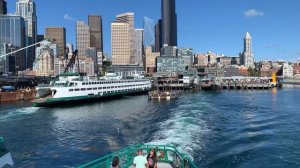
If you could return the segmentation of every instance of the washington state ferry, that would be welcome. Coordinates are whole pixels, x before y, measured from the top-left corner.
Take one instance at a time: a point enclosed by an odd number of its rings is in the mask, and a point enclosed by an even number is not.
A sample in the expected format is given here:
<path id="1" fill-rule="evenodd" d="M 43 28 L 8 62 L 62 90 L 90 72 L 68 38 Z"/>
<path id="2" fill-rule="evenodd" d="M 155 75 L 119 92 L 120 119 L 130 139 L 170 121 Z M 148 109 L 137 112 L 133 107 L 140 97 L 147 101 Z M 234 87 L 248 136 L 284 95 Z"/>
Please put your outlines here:
<path id="1" fill-rule="evenodd" d="M 136 76 L 132 79 L 124 79 L 120 76 L 118 76 L 114 73 L 107 73 L 104 77 L 98 78 L 100 79 L 94 77 L 82 76 L 78 73 L 65 73 L 60 75 L 58 80 L 51 81 L 49 85 L 41 85 L 36 88 L 36 98 L 32 102 L 34 107 L 50 106 L 60 104 L 66 104 L 71 102 L 80 101 L 88 101 L 94 99 L 98 99 L 110 97 L 141 93 L 149 91 L 151 87 L 151 83 L 149 79 L 144 79 L 140 76 Z"/>

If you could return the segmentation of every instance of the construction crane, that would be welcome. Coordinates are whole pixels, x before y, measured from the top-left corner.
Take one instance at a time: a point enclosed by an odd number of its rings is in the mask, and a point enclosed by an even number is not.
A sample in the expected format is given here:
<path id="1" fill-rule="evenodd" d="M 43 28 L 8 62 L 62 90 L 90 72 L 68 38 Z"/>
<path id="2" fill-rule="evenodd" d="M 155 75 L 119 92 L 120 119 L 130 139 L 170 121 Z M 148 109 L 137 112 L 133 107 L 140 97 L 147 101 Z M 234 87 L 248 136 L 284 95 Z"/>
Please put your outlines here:
<path id="1" fill-rule="evenodd" d="M 75 63 L 77 57 L 77 64 L 78 68 L 77 66 L 79 74 L 80 72 L 79 59 L 78 54 L 78 50 L 75 50 L 73 53 L 71 58 L 64 71 L 65 74 L 67 72 L 69 68 L 73 68 L 73 67 Z"/>

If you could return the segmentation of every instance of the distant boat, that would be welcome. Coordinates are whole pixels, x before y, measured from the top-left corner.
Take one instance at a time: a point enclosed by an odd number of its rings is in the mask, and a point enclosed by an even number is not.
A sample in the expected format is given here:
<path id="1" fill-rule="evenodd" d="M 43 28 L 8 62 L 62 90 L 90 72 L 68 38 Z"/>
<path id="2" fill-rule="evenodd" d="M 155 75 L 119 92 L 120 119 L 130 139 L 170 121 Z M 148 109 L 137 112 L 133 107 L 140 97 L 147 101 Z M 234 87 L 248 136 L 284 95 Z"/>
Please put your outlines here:
<path id="1" fill-rule="evenodd" d="M 97 99 L 102 98 L 132 94 L 145 92 L 145 93 L 149 91 L 151 87 L 151 81 L 143 78 L 139 76 L 131 79 L 123 79 L 119 76 L 114 73 L 107 73 L 106 76 L 100 78 L 83 76 L 77 73 L 65 73 L 60 75 L 58 80 L 53 81 L 48 85 L 43 85 L 36 87 L 37 94 L 35 100 L 32 101 L 33 106 L 49 106 L 59 104 L 64 104 L 77 101 Z"/>
<path id="2" fill-rule="evenodd" d="M 0 138 L 0 167 L 5 167 L 3 166 L 8 165 L 13 166 L 14 164 L 10 153 L 5 146 L 4 141 L 4 140 L 1 136 Z"/>
<path id="3" fill-rule="evenodd" d="M 150 145 L 132 145 L 113 153 L 100 158 L 85 164 L 81 166 L 78 167 L 81 168 L 89 168 L 96 167 L 107 168 L 111 168 L 111 164 L 114 157 L 118 157 L 120 162 L 119 167 L 124 168 L 133 168 L 133 160 L 136 155 L 138 149 L 142 150 L 144 156 L 146 157 L 148 153 L 149 153 L 151 149 L 155 149 L 157 156 L 157 167 L 160 168 L 198 168 L 189 156 L 185 154 L 178 151 L 174 146 L 168 145 L 154 145 L 148 144 Z"/>

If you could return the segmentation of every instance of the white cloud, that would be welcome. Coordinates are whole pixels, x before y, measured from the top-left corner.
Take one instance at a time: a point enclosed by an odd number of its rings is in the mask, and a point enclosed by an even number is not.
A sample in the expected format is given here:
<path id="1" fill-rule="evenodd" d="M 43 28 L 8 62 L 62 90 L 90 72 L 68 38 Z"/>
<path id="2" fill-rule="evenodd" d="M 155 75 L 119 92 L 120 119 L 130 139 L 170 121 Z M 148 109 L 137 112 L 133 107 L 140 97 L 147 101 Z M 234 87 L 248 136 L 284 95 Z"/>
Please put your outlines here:
<path id="1" fill-rule="evenodd" d="M 66 20 L 70 20 L 71 21 L 76 19 L 74 18 L 73 18 L 67 14 L 65 14 L 63 18 Z"/>
<path id="2" fill-rule="evenodd" d="M 253 17 L 260 16 L 264 16 L 264 13 L 262 11 L 258 11 L 255 9 L 251 9 L 249 10 L 244 12 L 245 17 Z"/>

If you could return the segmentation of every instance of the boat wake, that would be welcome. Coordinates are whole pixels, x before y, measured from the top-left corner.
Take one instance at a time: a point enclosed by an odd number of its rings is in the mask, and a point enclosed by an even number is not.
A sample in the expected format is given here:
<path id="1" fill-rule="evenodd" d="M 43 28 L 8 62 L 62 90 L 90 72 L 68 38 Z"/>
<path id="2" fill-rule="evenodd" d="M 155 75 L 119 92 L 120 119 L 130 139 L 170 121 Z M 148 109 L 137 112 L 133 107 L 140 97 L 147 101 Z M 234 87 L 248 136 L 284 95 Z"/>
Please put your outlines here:
<path id="1" fill-rule="evenodd" d="M 157 144 L 155 145 L 163 144 L 167 144 L 175 146 L 179 151 L 188 154 L 192 159 L 194 155 L 195 157 L 195 152 L 201 150 L 206 144 L 204 140 L 207 134 L 209 134 L 210 130 L 207 125 L 206 121 L 203 118 L 203 110 L 198 107 L 205 103 L 198 103 L 192 104 L 181 105 L 175 109 L 171 109 L 171 114 L 170 118 L 164 121 L 159 124 L 159 130 L 154 135 L 154 140 L 147 144 Z"/>
<path id="2" fill-rule="evenodd" d="M 17 117 L 17 116 L 26 115 L 32 114 L 38 111 L 39 108 L 37 107 L 27 107 L 23 108 L 10 110 L 5 111 L 5 110 L 0 113 L 0 121 L 3 121 L 11 119 Z"/>

